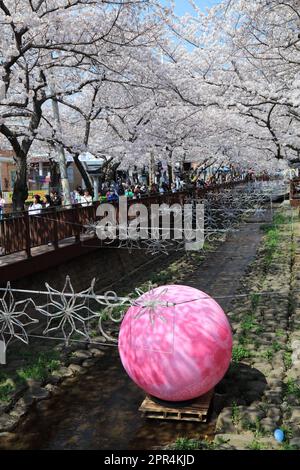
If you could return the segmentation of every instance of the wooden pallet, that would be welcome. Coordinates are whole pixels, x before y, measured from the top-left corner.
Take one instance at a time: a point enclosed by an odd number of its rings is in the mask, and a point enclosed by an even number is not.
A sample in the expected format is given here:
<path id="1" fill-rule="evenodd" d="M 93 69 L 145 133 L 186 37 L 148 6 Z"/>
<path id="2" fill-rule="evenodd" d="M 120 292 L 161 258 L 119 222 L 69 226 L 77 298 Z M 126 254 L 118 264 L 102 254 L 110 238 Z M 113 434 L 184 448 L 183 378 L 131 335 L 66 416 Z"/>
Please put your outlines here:
<path id="1" fill-rule="evenodd" d="M 195 399 L 192 403 L 186 406 L 173 408 L 168 406 L 164 406 L 154 401 L 148 396 L 145 399 L 139 409 L 147 419 L 158 419 L 182 421 L 207 422 L 208 412 L 214 393 L 214 389 L 213 389 L 204 395 Z"/>

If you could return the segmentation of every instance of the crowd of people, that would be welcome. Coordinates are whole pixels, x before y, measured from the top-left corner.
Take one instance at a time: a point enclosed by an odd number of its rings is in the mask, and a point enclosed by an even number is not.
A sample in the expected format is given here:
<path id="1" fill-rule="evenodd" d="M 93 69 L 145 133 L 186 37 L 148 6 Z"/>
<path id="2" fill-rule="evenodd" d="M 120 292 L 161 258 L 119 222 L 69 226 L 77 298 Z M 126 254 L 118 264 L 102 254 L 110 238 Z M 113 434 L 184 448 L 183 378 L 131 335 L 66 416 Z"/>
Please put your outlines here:
<path id="1" fill-rule="evenodd" d="M 130 199 L 141 199 L 142 197 L 181 191 L 185 189 L 187 185 L 182 182 L 179 185 L 175 183 L 170 184 L 163 182 L 160 184 L 154 183 L 149 186 L 144 183 L 142 184 L 132 184 L 131 181 L 123 182 L 119 180 L 108 183 L 104 183 L 96 199 L 88 190 L 84 190 L 80 187 L 77 187 L 71 194 L 71 205 L 80 205 L 84 207 L 91 206 L 95 200 L 102 202 L 114 202 L 118 201 L 120 196 L 124 196 Z M 42 197 L 38 194 L 35 195 L 33 200 L 28 209 L 30 215 L 38 215 L 43 209 L 47 209 L 55 207 L 59 207 L 63 205 L 63 198 L 56 191 L 52 191 L 49 195 Z"/>
<path id="2" fill-rule="evenodd" d="M 212 171 L 202 167 L 196 168 L 184 173 L 175 172 L 174 182 L 169 183 L 166 172 L 159 171 L 155 173 L 155 178 L 153 183 L 147 184 L 147 178 L 142 178 L 136 173 L 132 178 L 126 174 L 109 182 L 103 182 L 97 196 L 88 190 L 78 186 L 70 195 L 71 197 L 70 202 L 72 206 L 76 205 L 80 205 L 84 207 L 92 206 L 94 201 L 107 202 L 117 202 L 120 196 L 124 196 L 130 199 L 140 199 L 146 196 L 158 195 L 162 195 L 166 193 L 174 193 L 186 190 L 201 189 L 205 189 L 221 183 L 239 180 L 254 181 L 257 176 L 252 168 L 245 170 L 239 170 L 232 166 L 228 167 L 221 167 Z M 53 189 L 50 193 L 42 197 L 38 194 L 35 195 L 33 200 L 28 209 L 31 215 L 39 214 L 42 210 L 67 205 L 58 191 Z M 0 191 L 0 220 L 4 211 L 4 207 L 5 201 Z M 268 179 L 267 172 L 264 179 Z"/>
<path id="3" fill-rule="evenodd" d="M 255 179 L 255 172 L 251 169 L 241 174 L 238 172 L 232 172 L 231 170 L 227 172 L 220 171 L 208 176 L 206 171 L 193 170 L 184 178 L 176 177 L 174 182 L 170 183 L 165 179 L 161 178 L 156 178 L 154 183 L 148 186 L 145 182 L 131 181 L 129 177 L 125 181 L 120 178 L 109 183 L 104 183 L 100 192 L 99 193 L 99 200 L 113 201 L 117 200 L 120 196 L 125 196 L 131 199 L 138 199 L 147 196 L 169 193 L 174 193 L 190 189 L 205 189 L 221 183 L 245 179 L 250 181 Z"/>
<path id="4" fill-rule="evenodd" d="M 208 176 L 206 171 L 192 170 L 184 179 L 177 177 L 174 182 L 169 183 L 164 179 L 156 178 L 156 181 L 149 185 L 144 182 L 136 181 L 132 181 L 128 176 L 126 179 L 118 178 L 114 181 L 104 182 L 101 186 L 99 193 L 96 197 L 87 190 L 79 186 L 71 193 L 71 204 L 86 207 L 93 205 L 93 201 L 108 202 L 114 202 L 118 201 L 119 197 L 124 196 L 130 199 L 140 199 L 146 196 L 158 195 L 162 195 L 166 193 L 174 193 L 188 189 L 205 189 L 224 182 L 233 181 L 242 179 L 251 180 L 255 179 L 255 172 L 251 169 L 242 173 L 229 171 L 229 172 L 220 171 Z M 31 215 L 39 214 L 44 209 L 62 206 L 64 201 L 57 191 L 53 190 L 42 198 L 40 195 L 36 194 L 33 202 L 29 207 L 29 211 Z"/>
<path id="5" fill-rule="evenodd" d="M 36 215 L 40 213 L 43 209 L 47 209 L 55 207 L 60 207 L 63 203 L 63 199 L 57 191 L 53 190 L 42 198 L 39 194 L 35 194 L 33 201 L 30 205 L 28 209 L 30 215 Z M 72 204 L 80 204 L 83 206 L 91 206 L 93 203 L 93 197 L 88 190 L 83 190 L 79 186 L 72 194 L 71 200 Z"/>
<path id="6" fill-rule="evenodd" d="M 116 201 L 120 196 L 124 196 L 130 199 L 138 199 L 144 196 L 148 196 L 156 194 L 162 194 L 173 191 L 177 190 L 174 185 L 169 185 L 165 182 L 158 184 L 154 183 L 148 186 L 146 183 L 141 183 L 133 184 L 129 179 L 125 182 L 119 179 L 117 181 L 113 181 L 109 183 L 104 183 L 100 192 L 99 193 L 99 200 L 106 200 L 110 202 Z"/>

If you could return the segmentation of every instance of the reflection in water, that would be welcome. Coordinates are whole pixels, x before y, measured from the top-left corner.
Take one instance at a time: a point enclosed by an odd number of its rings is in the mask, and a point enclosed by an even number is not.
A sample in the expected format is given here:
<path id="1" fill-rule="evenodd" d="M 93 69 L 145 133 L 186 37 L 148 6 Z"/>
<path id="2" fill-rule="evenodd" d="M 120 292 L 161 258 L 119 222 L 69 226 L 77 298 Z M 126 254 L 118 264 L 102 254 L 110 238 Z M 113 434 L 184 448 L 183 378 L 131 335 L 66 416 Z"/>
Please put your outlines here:
<path id="1" fill-rule="evenodd" d="M 125 372 L 121 364 L 116 350 L 108 350 L 98 364 L 78 379 L 68 379 L 64 383 L 60 394 L 35 406 L 15 432 L 0 437 L 0 449 L 86 449 L 141 450 L 164 446 L 179 437 L 202 438 L 207 435 L 212 437 L 213 427 L 196 423 L 192 423 L 171 421 L 147 420 L 141 415 L 138 409 L 144 398 L 144 393 L 135 386 Z"/>

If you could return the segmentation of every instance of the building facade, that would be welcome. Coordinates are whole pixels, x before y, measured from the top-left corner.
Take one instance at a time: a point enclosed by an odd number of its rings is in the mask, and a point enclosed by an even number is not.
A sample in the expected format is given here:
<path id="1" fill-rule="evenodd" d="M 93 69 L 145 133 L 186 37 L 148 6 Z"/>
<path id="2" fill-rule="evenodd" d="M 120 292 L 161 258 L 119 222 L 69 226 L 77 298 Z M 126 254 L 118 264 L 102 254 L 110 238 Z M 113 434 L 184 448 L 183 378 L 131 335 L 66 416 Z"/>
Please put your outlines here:
<path id="1" fill-rule="evenodd" d="M 40 156 L 30 156 L 28 160 L 28 179 L 29 199 L 31 200 L 34 193 L 42 195 L 49 193 L 51 181 L 51 174 L 49 156 L 47 155 L 42 155 Z M 14 152 L 9 150 L 0 150 L 0 188 L 7 202 L 10 204 L 16 175 L 16 168 L 14 160 Z M 81 176 L 73 162 L 69 162 L 67 170 L 71 189 L 72 191 L 76 187 L 82 184 Z"/>

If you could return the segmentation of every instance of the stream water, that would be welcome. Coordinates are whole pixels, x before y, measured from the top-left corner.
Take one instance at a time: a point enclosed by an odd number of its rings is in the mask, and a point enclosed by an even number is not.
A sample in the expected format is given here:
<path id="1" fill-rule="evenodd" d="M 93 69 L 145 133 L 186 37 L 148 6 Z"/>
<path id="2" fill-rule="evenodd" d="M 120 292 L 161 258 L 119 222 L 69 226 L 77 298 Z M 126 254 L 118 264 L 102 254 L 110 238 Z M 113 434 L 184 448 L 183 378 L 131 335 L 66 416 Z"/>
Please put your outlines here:
<path id="1" fill-rule="evenodd" d="M 79 380 L 69 379 L 64 382 L 62 393 L 55 397 L 34 406 L 30 414 L 22 423 L 16 432 L 0 440 L 0 449 L 113 449 L 118 450 L 147 449 L 164 445 L 177 436 L 200 438 L 213 433 L 213 427 L 196 423 L 155 421 L 145 419 L 138 410 L 144 398 L 144 393 L 135 386 L 128 377 L 123 368 L 118 357 L 116 349 L 110 349 L 91 372 L 83 376 Z"/>

